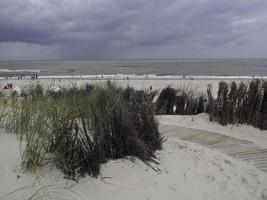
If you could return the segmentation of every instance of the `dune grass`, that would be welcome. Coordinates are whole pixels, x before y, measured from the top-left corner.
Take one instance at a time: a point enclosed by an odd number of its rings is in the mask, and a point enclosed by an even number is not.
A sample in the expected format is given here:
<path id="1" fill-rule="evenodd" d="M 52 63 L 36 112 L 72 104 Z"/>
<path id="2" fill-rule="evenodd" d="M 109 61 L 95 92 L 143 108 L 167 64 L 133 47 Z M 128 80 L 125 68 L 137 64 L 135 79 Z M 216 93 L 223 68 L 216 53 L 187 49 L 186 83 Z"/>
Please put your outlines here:
<path id="1" fill-rule="evenodd" d="M 123 158 L 127 156 L 134 156 L 140 159 L 147 164 L 151 162 L 157 163 L 155 151 L 162 149 L 162 138 L 159 133 L 157 121 L 155 119 L 154 107 L 153 100 L 154 94 L 146 91 L 136 91 L 131 88 L 121 89 L 109 83 L 103 86 L 95 86 L 87 85 L 83 88 L 72 87 L 58 92 L 44 91 L 41 85 L 33 86 L 23 92 L 23 96 L 17 96 L 15 95 L 1 99 L 1 127 L 6 129 L 7 131 L 16 133 L 21 142 L 22 152 L 21 150 L 22 165 L 26 170 L 34 171 L 45 163 L 50 161 L 54 164 L 65 174 L 67 178 L 76 178 L 87 174 L 93 177 L 99 176 L 101 164 L 111 159 Z"/>
<path id="2" fill-rule="evenodd" d="M 156 110 L 157 114 L 168 114 L 189 115 L 193 115 L 201 113 L 205 111 L 206 111 L 206 106 L 207 98 L 204 94 L 198 93 L 196 88 L 193 89 L 188 87 L 182 86 L 178 86 L 176 89 L 169 87 L 163 89 L 160 94 L 156 102 Z"/>
<path id="3" fill-rule="evenodd" d="M 218 121 L 221 125 L 234 124 L 248 124 L 261 129 L 262 130 L 267 130 L 267 82 L 262 80 L 255 79 L 246 84 L 242 82 L 238 85 L 233 81 L 230 85 L 223 81 L 219 83 L 219 88 L 218 92 L 217 99 L 213 98 L 208 90 L 210 108 L 209 112 L 211 121 Z"/>
<path id="4" fill-rule="evenodd" d="M 267 82 L 263 80 L 255 79 L 246 84 L 242 82 L 238 84 L 234 81 L 229 84 L 224 81 L 219 82 L 219 88 L 217 93 L 217 97 L 212 96 L 212 86 L 208 84 L 207 95 L 199 94 L 196 89 L 191 89 L 187 87 L 178 87 L 176 89 L 168 87 L 162 90 L 156 102 L 156 114 L 161 114 L 194 115 L 205 112 L 209 114 L 210 121 L 216 121 L 222 125 L 233 124 L 248 124 L 261 129 L 262 130 L 267 130 Z"/>

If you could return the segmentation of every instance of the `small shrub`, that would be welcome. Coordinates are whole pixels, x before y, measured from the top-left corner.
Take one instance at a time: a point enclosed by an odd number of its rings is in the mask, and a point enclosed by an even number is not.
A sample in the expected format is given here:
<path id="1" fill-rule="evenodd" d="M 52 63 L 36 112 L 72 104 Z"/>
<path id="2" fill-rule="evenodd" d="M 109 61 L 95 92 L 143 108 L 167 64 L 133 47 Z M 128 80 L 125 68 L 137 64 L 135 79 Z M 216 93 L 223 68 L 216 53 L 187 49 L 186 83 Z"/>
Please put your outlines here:
<path id="1" fill-rule="evenodd" d="M 191 90 L 187 88 L 180 88 L 176 90 L 172 88 L 168 87 L 164 89 L 163 89 L 159 96 L 159 97 L 156 103 L 156 113 L 159 114 L 170 114 L 189 115 L 193 115 L 198 114 L 205 111 L 205 102 L 206 100 L 203 94 L 196 94 L 195 91 Z"/>
<path id="2" fill-rule="evenodd" d="M 175 105 L 176 92 L 175 89 L 168 87 L 164 89 L 163 89 L 160 94 L 157 100 L 156 105 L 156 113 L 159 114 L 173 114 L 173 109 Z"/>

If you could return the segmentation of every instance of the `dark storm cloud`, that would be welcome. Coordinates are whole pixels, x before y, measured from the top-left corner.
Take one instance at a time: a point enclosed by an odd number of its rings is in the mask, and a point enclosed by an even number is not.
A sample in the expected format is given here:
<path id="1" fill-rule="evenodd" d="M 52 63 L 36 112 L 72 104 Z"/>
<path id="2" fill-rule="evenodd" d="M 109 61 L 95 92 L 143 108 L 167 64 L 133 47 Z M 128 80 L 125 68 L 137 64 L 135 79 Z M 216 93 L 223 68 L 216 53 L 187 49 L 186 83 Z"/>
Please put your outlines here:
<path id="1" fill-rule="evenodd" d="M 180 46 L 186 43 L 189 46 L 200 45 L 202 49 L 208 51 L 213 48 L 223 48 L 229 44 L 244 44 L 250 39 L 254 32 L 264 32 L 267 19 L 267 0 L 163 0 L 69 0 L 0 0 L 0 45 L 4 43 L 18 44 L 23 43 L 36 46 L 57 47 L 58 54 L 68 57 L 100 57 L 133 56 L 134 52 L 142 50 L 146 53 L 146 48 L 155 48 L 157 52 L 155 55 L 161 54 L 158 49 L 162 49 L 163 58 L 170 50 L 175 51 L 178 55 L 181 51 Z M 188 53 L 188 57 L 196 55 Z M 263 33 L 260 37 L 265 37 Z M 250 48 L 256 48 L 255 45 Z"/>

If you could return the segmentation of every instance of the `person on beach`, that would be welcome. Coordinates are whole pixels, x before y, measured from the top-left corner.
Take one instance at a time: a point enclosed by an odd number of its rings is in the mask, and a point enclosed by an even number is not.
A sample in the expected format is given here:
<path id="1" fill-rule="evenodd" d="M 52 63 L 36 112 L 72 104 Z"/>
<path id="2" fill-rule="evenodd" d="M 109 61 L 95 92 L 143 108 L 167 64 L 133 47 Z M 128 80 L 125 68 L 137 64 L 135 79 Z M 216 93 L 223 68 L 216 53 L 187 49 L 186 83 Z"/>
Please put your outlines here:
<path id="1" fill-rule="evenodd" d="M 4 89 L 9 89 L 13 88 L 13 84 L 11 83 L 6 83 L 8 84 L 4 86 Z"/>

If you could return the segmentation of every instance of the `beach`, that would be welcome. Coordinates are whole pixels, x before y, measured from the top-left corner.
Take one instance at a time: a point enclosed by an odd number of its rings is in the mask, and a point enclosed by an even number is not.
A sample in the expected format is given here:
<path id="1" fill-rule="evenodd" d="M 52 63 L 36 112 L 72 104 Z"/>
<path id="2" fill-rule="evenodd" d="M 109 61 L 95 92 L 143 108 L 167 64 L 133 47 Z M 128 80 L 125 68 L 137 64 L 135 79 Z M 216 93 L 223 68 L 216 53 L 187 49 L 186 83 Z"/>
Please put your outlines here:
<path id="1" fill-rule="evenodd" d="M 0 200 L 221 200 L 267 200 L 267 5 L 267 0 L 246 1 L 238 0 L 234 1 L 194 0 L 167 1 L 153 0 L 146 1 L 104 0 L 0 0 Z"/>
<path id="2" fill-rule="evenodd" d="M 80 177 L 77 182 L 65 179 L 63 174 L 54 166 L 49 164 L 39 168 L 36 172 L 31 173 L 22 169 L 20 165 L 21 145 L 14 134 L 1 130 L 0 135 L 0 157 L 1 161 L 0 172 L 0 179 L 5 181 L 0 182 L 0 199 L 6 200 L 10 199 L 38 199 L 42 198 L 49 199 L 115 199 L 197 199 L 201 200 L 214 199 L 215 194 L 217 199 L 234 199 L 238 200 L 245 199 L 267 199 L 267 174 L 249 163 L 244 162 L 219 151 L 188 141 L 184 141 L 173 132 L 164 131 L 161 126 L 184 127 L 194 130 L 210 131 L 234 138 L 248 141 L 262 148 L 267 148 L 267 131 L 262 131 L 249 125 L 232 125 L 224 126 L 209 121 L 207 114 L 200 114 L 195 116 L 163 115 L 157 116 L 161 134 L 166 140 L 163 144 L 163 150 L 155 152 L 160 164 L 147 165 L 133 157 L 109 161 L 101 166 L 101 172 L 99 178 L 92 178 L 88 176 Z M 183 77 L 158 76 L 105 75 L 78 77 L 40 77 L 36 80 L 26 79 L 19 80 L 15 79 L 0 80 L 1 88 L 8 83 L 13 83 L 13 90 L 18 90 L 33 85 L 40 84 L 47 89 L 53 87 L 83 87 L 86 83 L 95 84 L 104 84 L 109 80 L 116 85 L 125 88 L 129 86 L 139 90 L 160 90 L 168 86 L 175 88 L 188 88 L 199 93 L 206 93 L 208 84 L 212 85 L 213 94 L 216 95 L 218 88 L 218 83 L 223 80 L 229 83 L 234 80 L 238 83 L 250 81 L 251 77 Z"/>
<path id="3" fill-rule="evenodd" d="M 127 86 L 132 87 L 138 90 L 150 90 L 150 89 L 159 91 L 164 88 L 168 86 L 176 88 L 187 88 L 193 90 L 197 92 L 206 94 L 208 84 L 212 85 L 213 96 L 217 94 L 218 88 L 218 83 L 221 81 L 225 81 L 228 83 L 235 81 L 238 83 L 242 82 L 247 83 L 251 80 L 255 79 L 266 80 L 267 76 L 186 76 L 178 75 L 180 76 L 170 75 L 161 75 L 161 76 L 150 74 L 151 75 L 121 74 L 112 74 L 110 75 L 76 75 L 54 76 L 38 76 L 38 79 L 32 79 L 28 77 L 21 79 L 14 77 L 7 79 L 4 78 L 0 79 L 0 87 L 3 88 L 7 83 L 11 83 L 16 87 L 20 88 L 27 87 L 31 85 L 41 84 L 45 89 L 56 85 L 65 88 L 69 88 L 74 86 L 79 87 L 83 87 L 87 84 L 102 84 L 110 81 L 116 85 L 121 87 L 126 88 Z"/>

